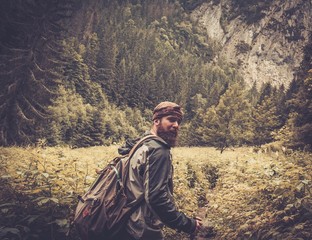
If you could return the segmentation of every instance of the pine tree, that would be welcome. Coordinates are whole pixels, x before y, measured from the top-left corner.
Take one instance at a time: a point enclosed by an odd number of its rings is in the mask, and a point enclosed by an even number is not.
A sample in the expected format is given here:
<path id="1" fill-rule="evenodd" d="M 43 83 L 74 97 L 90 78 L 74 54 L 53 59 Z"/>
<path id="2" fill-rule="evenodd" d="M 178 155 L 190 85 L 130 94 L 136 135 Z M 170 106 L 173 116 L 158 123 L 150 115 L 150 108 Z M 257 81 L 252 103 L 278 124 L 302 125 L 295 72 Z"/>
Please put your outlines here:
<path id="1" fill-rule="evenodd" d="M 237 83 L 230 86 L 228 90 L 222 95 L 219 102 L 217 106 L 213 106 L 209 108 L 207 112 L 203 116 L 202 127 L 198 130 L 203 133 L 203 141 L 208 145 L 214 146 L 221 150 L 221 154 L 225 148 L 232 146 L 240 145 L 249 143 L 251 139 L 250 123 L 250 119 L 251 107 L 246 98 L 244 90 L 242 88 L 241 84 Z"/>
<path id="2" fill-rule="evenodd" d="M 277 110 L 276 105 L 275 105 L 273 100 L 274 96 L 264 96 L 260 102 L 254 107 L 252 114 L 252 126 L 254 133 L 253 143 L 258 146 L 271 142 L 273 139 L 274 130 L 275 132 L 280 126 L 279 116 L 277 114 Z"/>
<path id="3" fill-rule="evenodd" d="M 299 88 L 298 93 L 294 94 L 294 97 L 290 100 L 288 102 L 291 110 L 291 114 L 288 121 L 292 123 L 292 129 L 290 126 L 289 129 L 291 132 L 291 138 L 287 141 L 289 145 L 292 145 L 299 148 L 305 148 L 311 150 L 312 142 L 312 69 L 311 69 L 308 76 L 302 83 Z"/>
<path id="4" fill-rule="evenodd" d="M 31 144 L 43 136 L 44 125 L 49 117 L 47 107 L 51 99 L 55 93 L 56 86 L 62 78 L 61 72 L 59 69 L 61 63 L 59 54 L 61 47 L 59 43 L 59 39 L 62 35 L 62 28 L 61 24 L 64 19 L 70 16 L 72 11 L 73 3 L 67 0 L 63 1 L 56 0 L 38 1 L 31 0 L 27 1 L 8 1 L 6 0 L 1 3 L 0 17 L 1 15 L 0 27 L 1 31 L 0 44 L 0 57 L 1 61 L 0 70 L 1 81 L 0 100 L 0 145 L 23 144 Z"/>
<path id="5" fill-rule="evenodd" d="M 73 139 L 75 132 L 77 128 L 81 127 L 82 122 L 87 118 L 87 112 L 86 107 L 88 106 L 84 104 L 81 96 L 71 89 L 67 89 L 63 86 L 60 86 L 58 90 L 58 96 L 49 107 L 49 111 L 51 115 L 49 123 L 47 127 L 47 132 L 51 134 L 46 135 L 50 144 L 61 143 L 66 144 L 75 145 L 75 141 Z"/>
<path id="6" fill-rule="evenodd" d="M 88 66 L 89 71 L 90 79 L 95 79 L 96 77 L 96 71 L 97 65 L 96 67 L 97 61 L 97 57 L 100 50 L 99 42 L 99 38 L 97 34 L 98 33 L 93 32 L 89 37 L 87 41 L 85 52 L 82 56 L 86 65 Z"/>
<path id="7" fill-rule="evenodd" d="M 207 99 L 203 98 L 201 94 L 197 94 L 188 101 L 188 105 L 186 117 L 187 117 L 191 118 L 189 120 L 186 118 L 186 123 L 184 123 L 180 133 L 180 138 L 179 142 L 183 145 L 193 146 L 197 146 L 204 145 L 203 138 L 203 134 L 202 129 L 206 127 L 204 126 L 203 125 L 203 117 L 205 110 L 207 106 Z"/>
<path id="8" fill-rule="evenodd" d="M 254 82 L 254 83 L 248 92 L 247 96 L 249 100 L 253 107 L 254 106 L 257 104 L 259 97 L 259 93 L 258 91 L 256 82 Z"/>
<path id="9" fill-rule="evenodd" d="M 260 95 L 258 100 L 258 104 L 259 103 L 261 104 L 264 100 L 265 98 L 270 97 L 272 96 L 273 88 L 270 82 L 266 83 L 262 86 L 262 87 L 260 91 Z"/>
<path id="10" fill-rule="evenodd" d="M 280 126 L 278 127 L 282 127 L 285 123 L 287 119 L 289 113 L 287 110 L 286 101 L 286 91 L 284 86 L 283 84 L 279 87 L 274 89 L 273 92 L 274 97 L 273 99 L 275 103 L 276 107 L 276 113 L 279 117 Z"/>
<path id="11" fill-rule="evenodd" d="M 83 51 L 81 54 L 79 50 L 82 45 L 79 43 L 77 38 L 70 38 L 63 42 L 63 52 L 62 57 L 64 62 L 62 66 L 63 75 L 66 79 L 63 84 L 68 88 L 75 90 L 83 99 L 84 102 L 92 105 L 93 106 L 101 106 L 105 100 L 106 96 L 104 96 L 100 84 L 95 81 L 91 80 L 89 72 L 89 68 L 85 61 L 83 57 Z"/>

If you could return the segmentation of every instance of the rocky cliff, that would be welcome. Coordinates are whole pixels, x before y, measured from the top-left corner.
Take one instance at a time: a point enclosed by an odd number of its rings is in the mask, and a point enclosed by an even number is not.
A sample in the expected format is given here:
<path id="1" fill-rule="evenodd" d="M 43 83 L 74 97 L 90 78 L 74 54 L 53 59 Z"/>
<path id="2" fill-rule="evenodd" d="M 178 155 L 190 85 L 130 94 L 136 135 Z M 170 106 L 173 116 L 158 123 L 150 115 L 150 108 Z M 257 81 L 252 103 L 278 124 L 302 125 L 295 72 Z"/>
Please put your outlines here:
<path id="1" fill-rule="evenodd" d="M 203 4 L 192 12 L 192 17 L 200 23 L 207 31 L 208 38 L 217 42 L 220 44 L 220 52 L 218 58 L 223 57 L 232 62 L 237 64 L 240 72 L 249 86 L 255 83 L 259 86 L 263 83 L 270 82 L 276 86 L 283 84 L 287 87 L 292 80 L 304 57 L 304 47 L 309 43 L 309 36 L 312 30 L 312 0 L 296 0 L 250 1 L 259 3 L 253 4 L 246 3 L 236 0 L 222 0 L 220 1 L 212 1 Z"/>

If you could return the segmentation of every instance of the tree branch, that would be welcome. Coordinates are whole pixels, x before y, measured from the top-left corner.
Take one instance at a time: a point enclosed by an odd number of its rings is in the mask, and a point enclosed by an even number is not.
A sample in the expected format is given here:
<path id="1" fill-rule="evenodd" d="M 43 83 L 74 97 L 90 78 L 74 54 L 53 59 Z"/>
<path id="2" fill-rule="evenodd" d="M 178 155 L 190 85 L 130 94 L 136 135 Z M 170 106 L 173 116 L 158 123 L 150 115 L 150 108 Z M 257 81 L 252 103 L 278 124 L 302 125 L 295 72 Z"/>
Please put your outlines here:
<path id="1" fill-rule="evenodd" d="M 7 46 L 0 42 L 0 46 L 1 46 L 9 50 L 9 51 L 16 52 L 23 52 L 27 53 L 31 50 L 29 49 L 27 49 L 15 48 Z"/>
<path id="2" fill-rule="evenodd" d="M 43 81 L 37 80 L 37 79 L 34 74 L 32 70 L 28 68 L 28 70 L 29 70 L 32 81 L 36 83 L 46 91 L 51 94 L 56 94 L 56 92 L 54 92 L 44 85 Z"/>
<path id="3" fill-rule="evenodd" d="M 18 117 L 19 116 L 24 120 L 28 122 L 32 122 L 33 124 L 34 120 L 35 119 L 31 119 L 27 117 L 26 116 L 21 108 L 18 103 L 17 101 L 15 104 L 17 112 Z"/>
<path id="4" fill-rule="evenodd" d="M 25 66 L 26 66 L 26 63 L 22 64 L 19 64 L 21 65 L 17 66 L 11 70 L 5 72 L 4 70 L 4 72 L 0 72 L 0 75 L 10 75 L 16 71 L 16 70 Z"/>
<path id="5" fill-rule="evenodd" d="M 49 116 L 46 114 L 41 112 L 33 106 L 29 100 L 23 95 L 23 97 L 24 101 L 25 101 L 32 112 L 36 115 L 42 118 L 46 118 Z"/>
<path id="6" fill-rule="evenodd" d="M 7 102 L 5 102 L 1 105 L 0 106 L 0 111 L 6 107 L 7 106 Z"/>
<path id="7" fill-rule="evenodd" d="M 33 61 L 35 68 L 41 72 L 45 73 L 46 71 L 47 70 L 43 70 L 35 61 Z"/>

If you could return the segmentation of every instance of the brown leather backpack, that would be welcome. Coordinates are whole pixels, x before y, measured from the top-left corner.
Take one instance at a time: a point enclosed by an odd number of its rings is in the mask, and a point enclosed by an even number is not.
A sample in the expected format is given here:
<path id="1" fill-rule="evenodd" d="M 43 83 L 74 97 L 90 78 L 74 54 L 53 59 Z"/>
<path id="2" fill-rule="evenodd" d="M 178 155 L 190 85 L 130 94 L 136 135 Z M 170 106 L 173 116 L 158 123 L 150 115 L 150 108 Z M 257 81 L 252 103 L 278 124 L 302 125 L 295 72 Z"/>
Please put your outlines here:
<path id="1" fill-rule="evenodd" d="M 114 158 L 104 169 L 100 171 L 100 174 L 88 190 L 83 196 L 79 197 L 79 201 L 75 213 L 73 223 L 82 240 L 98 240 L 96 239 L 107 240 L 112 239 L 124 226 L 124 224 L 128 218 L 136 209 L 143 199 L 139 199 L 136 203 L 132 205 L 128 203 L 124 188 L 129 174 L 129 160 L 145 140 L 150 139 L 157 139 L 158 137 L 154 135 L 149 135 L 139 140 L 131 150 L 128 156 L 122 156 Z"/>

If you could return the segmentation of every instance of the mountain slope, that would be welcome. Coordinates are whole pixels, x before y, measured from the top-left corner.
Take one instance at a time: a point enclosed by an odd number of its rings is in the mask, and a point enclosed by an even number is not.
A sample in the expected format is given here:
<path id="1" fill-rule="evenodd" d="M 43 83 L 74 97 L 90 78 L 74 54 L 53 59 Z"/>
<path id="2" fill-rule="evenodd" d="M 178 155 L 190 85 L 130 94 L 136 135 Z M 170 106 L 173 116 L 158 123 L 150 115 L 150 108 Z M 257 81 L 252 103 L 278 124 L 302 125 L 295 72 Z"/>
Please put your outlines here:
<path id="1" fill-rule="evenodd" d="M 216 4 L 212 1 L 208 3 L 203 4 L 192 12 L 192 17 L 197 20 L 207 31 L 208 38 L 215 40 L 221 45 L 221 50 L 218 57 L 224 57 L 228 60 L 238 64 L 239 69 L 245 80 L 251 86 L 256 82 L 258 86 L 263 83 L 270 82 L 274 85 L 278 86 L 283 84 L 287 87 L 293 79 L 295 74 L 304 58 L 304 48 L 309 42 L 309 36 L 312 30 L 311 11 L 311 1 L 300 0 L 290 1 L 277 0 L 271 1 L 250 1 L 246 3 L 236 0 L 223 0 Z"/>

